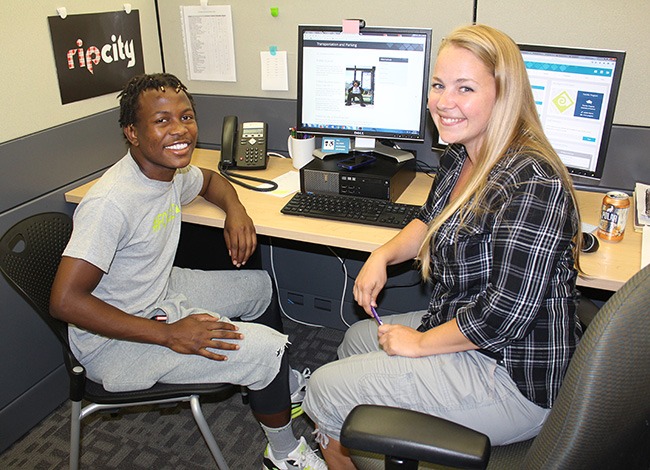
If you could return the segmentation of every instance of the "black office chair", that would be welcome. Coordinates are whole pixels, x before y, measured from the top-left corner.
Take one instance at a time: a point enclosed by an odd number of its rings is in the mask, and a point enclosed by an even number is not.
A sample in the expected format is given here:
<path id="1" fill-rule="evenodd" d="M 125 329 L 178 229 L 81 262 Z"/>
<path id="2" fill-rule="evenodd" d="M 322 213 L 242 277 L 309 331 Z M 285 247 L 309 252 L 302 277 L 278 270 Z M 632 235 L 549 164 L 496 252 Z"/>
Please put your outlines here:
<path id="1" fill-rule="evenodd" d="M 353 459 L 358 468 L 417 469 L 418 461 L 433 462 L 433 467 L 513 469 L 613 469 L 650 468 L 650 265 L 633 277 L 603 305 L 587 329 L 571 362 L 558 397 L 539 435 L 533 439 L 511 445 L 490 447 L 489 439 L 483 434 L 426 414 L 394 408 L 360 404 L 348 415 L 342 430 L 341 443 L 353 450 Z"/>
<path id="2" fill-rule="evenodd" d="M 228 466 L 203 415 L 200 402 L 201 396 L 230 396 L 239 389 L 230 384 L 157 384 L 146 390 L 113 393 L 106 391 L 102 385 L 88 379 L 84 368 L 72 354 L 68 341 L 67 324 L 52 317 L 49 313 L 50 290 L 63 252 L 72 231 L 72 221 L 68 215 L 61 213 L 44 213 L 29 217 L 10 228 L 0 240 L 0 270 L 12 287 L 31 305 L 50 328 L 62 345 L 65 365 L 70 379 L 71 421 L 70 468 L 77 469 L 79 465 L 81 420 L 99 410 L 112 410 L 134 406 L 189 402 L 193 416 L 220 470 L 227 470 Z M 82 399 L 91 402 L 82 408 Z"/>

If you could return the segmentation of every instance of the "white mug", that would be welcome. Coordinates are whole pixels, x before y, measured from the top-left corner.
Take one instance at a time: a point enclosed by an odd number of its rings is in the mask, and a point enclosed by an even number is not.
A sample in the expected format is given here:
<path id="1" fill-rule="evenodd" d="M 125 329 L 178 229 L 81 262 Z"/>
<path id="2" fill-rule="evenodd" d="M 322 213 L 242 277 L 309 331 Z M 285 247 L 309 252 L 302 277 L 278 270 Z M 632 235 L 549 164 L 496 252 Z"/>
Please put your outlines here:
<path id="1" fill-rule="evenodd" d="M 299 169 L 306 165 L 308 163 L 314 158 L 313 153 L 315 149 L 315 137 L 305 138 L 295 138 L 289 135 L 287 144 L 289 156 L 291 157 L 294 168 Z"/>

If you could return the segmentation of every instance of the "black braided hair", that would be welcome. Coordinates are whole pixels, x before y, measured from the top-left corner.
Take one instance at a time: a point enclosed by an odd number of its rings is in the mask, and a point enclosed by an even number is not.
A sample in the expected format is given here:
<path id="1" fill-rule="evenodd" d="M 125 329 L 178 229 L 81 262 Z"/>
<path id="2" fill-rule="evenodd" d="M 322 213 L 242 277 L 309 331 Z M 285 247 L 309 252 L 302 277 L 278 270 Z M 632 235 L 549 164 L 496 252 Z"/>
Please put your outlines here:
<path id="1" fill-rule="evenodd" d="M 165 92 L 166 88 L 172 89 L 177 93 L 183 91 L 188 98 L 195 112 L 195 104 L 192 96 L 187 90 L 186 86 L 174 75 L 167 73 L 158 73 L 154 74 L 144 74 L 138 75 L 130 79 L 118 96 L 120 103 L 120 113 L 119 122 L 122 129 L 137 122 L 138 98 L 142 92 L 153 89 Z"/>

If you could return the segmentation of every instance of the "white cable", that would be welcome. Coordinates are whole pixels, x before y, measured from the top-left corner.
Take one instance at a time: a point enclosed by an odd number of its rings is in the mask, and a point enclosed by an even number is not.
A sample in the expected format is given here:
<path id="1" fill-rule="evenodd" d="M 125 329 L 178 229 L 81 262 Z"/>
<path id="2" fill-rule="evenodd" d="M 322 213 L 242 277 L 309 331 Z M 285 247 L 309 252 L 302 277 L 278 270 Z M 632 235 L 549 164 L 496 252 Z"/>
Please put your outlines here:
<path id="1" fill-rule="evenodd" d="M 340 308 L 339 315 L 342 322 L 343 322 L 348 328 L 352 326 L 345 320 L 343 311 L 344 309 L 344 301 L 346 290 L 347 290 L 348 276 L 347 268 L 344 261 L 334 250 L 334 249 L 328 246 L 328 249 L 337 257 L 341 264 L 343 270 L 344 276 L 344 280 L 343 287 L 340 304 Z"/>
<path id="2" fill-rule="evenodd" d="M 323 325 L 313 324 L 306 322 L 301 321 L 294 318 L 287 314 L 283 307 L 280 295 L 280 292 L 274 265 L 274 252 L 272 242 L 272 237 L 269 237 L 269 242 L 270 258 L 271 268 L 278 298 L 278 303 L 280 310 L 285 317 L 293 322 L 307 326 L 317 327 L 320 328 L 324 327 Z"/>

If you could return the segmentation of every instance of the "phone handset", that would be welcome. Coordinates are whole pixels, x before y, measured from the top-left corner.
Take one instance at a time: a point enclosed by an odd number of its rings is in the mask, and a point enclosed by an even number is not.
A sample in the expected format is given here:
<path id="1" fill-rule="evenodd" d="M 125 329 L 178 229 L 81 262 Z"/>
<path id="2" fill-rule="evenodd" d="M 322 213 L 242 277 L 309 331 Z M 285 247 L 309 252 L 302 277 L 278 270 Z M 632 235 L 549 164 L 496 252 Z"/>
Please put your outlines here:
<path id="1" fill-rule="evenodd" d="M 224 117 L 222 129 L 221 152 L 221 161 L 220 166 L 224 168 L 229 168 L 236 165 L 235 161 L 236 135 L 238 123 L 237 117 L 232 115 Z"/>

